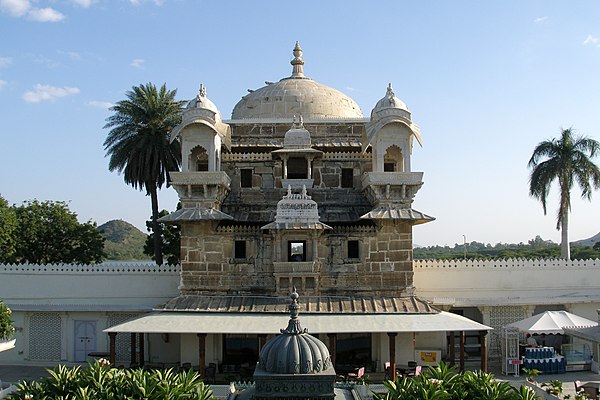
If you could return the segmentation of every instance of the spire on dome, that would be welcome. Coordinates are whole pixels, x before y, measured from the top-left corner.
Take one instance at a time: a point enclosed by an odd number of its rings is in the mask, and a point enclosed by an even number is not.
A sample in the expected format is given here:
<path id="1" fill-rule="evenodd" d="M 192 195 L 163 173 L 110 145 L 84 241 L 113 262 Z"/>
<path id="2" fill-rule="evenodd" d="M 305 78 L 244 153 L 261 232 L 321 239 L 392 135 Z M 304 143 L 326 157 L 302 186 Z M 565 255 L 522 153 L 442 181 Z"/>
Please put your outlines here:
<path id="1" fill-rule="evenodd" d="M 392 85 L 393 84 L 389 83 L 387 88 L 387 92 L 386 95 L 390 97 L 394 97 L 395 95 L 394 91 L 393 90 Z"/>
<path id="2" fill-rule="evenodd" d="M 293 66 L 292 77 L 304 77 L 304 73 L 303 68 L 304 62 L 302 58 L 302 52 L 303 52 L 300 46 L 298 41 L 297 40 L 295 46 L 293 50 L 294 59 L 290 62 Z"/>
<path id="3" fill-rule="evenodd" d="M 290 298 L 293 300 L 289 306 L 290 315 L 290 319 L 288 325 L 286 329 L 282 329 L 279 331 L 283 334 L 291 334 L 295 335 L 300 334 L 307 333 L 307 329 L 302 329 L 298 318 L 299 310 L 298 312 L 299 306 L 297 300 L 299 296 L 296 290 L 296 287 L 294 285 Z"/>
<path id="4" fill-rule="evenodd" d="M 201 82 L 198 95 L 196 97 L 199 101 L 203 96 L 205 99 L 206 95 L 206 89 L 205 87 Z"/>

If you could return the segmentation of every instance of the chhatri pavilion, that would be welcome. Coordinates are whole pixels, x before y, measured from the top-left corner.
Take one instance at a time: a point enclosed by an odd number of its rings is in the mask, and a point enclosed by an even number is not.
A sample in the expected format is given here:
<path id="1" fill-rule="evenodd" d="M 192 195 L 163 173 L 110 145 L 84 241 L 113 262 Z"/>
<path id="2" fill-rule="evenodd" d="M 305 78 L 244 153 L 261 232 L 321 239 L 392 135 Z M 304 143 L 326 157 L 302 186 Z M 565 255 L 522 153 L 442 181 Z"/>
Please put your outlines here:
<path id="1" fill-rule="evenodd" d="M 217 106 L 208 97 L 204 85 L 184 111 L 181 124 L 172 131 L 171 140 L 181 141 L 182 170 L 170 172 L 172 185 L 178 194 L 183 208 L 161 219 L 181 227 L 181 278 L 178 296 L 156 307 L 151 314 L 108 328 L 112 359 L 120 337 L 131 335 L 133 355 L 146 333 L 160 334 L 177 347 L 176 362 L 199 365 L 202 372 L 209 363 L 219 364 L 224 371 L 253 368 L 267 340 L 285 320 L 289 296 L 293 287 L 298 289 L 303 320 L 327 344 L 336 370 L 364 366 L 381 371 L 388 362 L 393 369 L 416 359 L 420 364 L 435 363 L 442 357 L 456 357 L 447 353 L 448 343 L 466 332 L 478 332 L 481 339 L 482 367 L 486 369 L 485 338 L 489 327 L 455 314 L 440 311 L 414 295 L 412 227 L 435 219 L 413 207 L 415 196 L 423 184 L 423 173 L 411 170 L 411 155 L 415 141 L 421 144 L 421 133 L 405 103 L 397 97 L 390 83 L 366 118 L 354 100 L 339 91 L 319 83 L 305 75 L 301 47 L 297 42 L 293 50 L 292 75 L 245 94 L 233 109 L 230 120 L 223 120 Z"/>

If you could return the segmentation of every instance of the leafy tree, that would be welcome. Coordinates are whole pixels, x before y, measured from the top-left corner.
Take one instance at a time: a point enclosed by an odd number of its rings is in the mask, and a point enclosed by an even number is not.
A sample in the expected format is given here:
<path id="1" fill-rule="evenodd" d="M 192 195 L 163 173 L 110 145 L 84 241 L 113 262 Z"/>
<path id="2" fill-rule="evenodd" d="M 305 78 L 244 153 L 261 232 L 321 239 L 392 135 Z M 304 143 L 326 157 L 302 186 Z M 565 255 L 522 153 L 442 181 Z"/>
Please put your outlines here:
<path id="1" fill-rule="evenodd" d="M 14 233 L 16 249 L 13 255 L 3 261 L 7 262 L 32 263 L 86 263 L 101 262 L 104 255 L 104 240 L 96 230 L 96 224 L 90 221 L 82 224 L 78 222 L 77 215 L 69 210 L 68 205 L 64 202 L 44 201 L 32 200 L 14 208 L 18 226 Z"/>
<path id="2" fill-rule="evenodd" d="M 162 243 L 163 255 L 167 257 L 167 263 L 173 265 L 179 264 L 180 260 L 180 227 L 176 225 L 160 223 L 162 234 Z M 144 254 L 151 256 L 153 255 L 154 232 L 152 234 L 152 219 L 146 222 L 147 229 L 150 233 L 147 237 L 144 246 Z M 160 218 L 169 214 L 168 210 L 162 210 L 159 214 L 159 218 Z M 177 210 L 181 209 L 181 203 L 177 203 Z"/>
<path id="3" fill-rule="evenodd" d="M 534 150 L 527 166 L 532 169 L 530 177 L 529 194 L 541 202 L 546 215 L 546 204 L 551 185 L 557 179 L 560 192 L 560 202 L 557 217 L 557 229 L 561 229 L 561 258 L 570 259 L 570 249 L 568 239 L 568 216 L 571 206 L 570 195 L 575 181 L 582 189 L 582 198 L 591 200 L 592 190 L 600 188 L 600 169 L 592 160 L 600 150 L 600 143 L 595 140 L 582 136 L 573 136 L 573 129 L 563 129 L 559 139 L 554 138 L 539 143 Z"/>
<path id="4" fill-rule="evenodd" d="M 159 212 L 157 191 L 168 181 L 168 172 L 179 169 L 181 162 L 181 150 L 179 141 L 170 142 L 169 133 L 181 121 L 181 112 L 184 102 L 175 100 L 176 90 L 167 90 L 165 83 L 159 91 L 153 83 L 131 87 L 131 91 L 126 92 L 127 99 L 119 101 L 110 109 L 115 113 L 108 118 L 105 127 L 111 129 L 103 145 L 110 159 L 109 170 L 121 172 L 126 183 L 140 190 L 145 190 L 151 199 L 152 211 L 152 228 L 154 235 L 154 257 L 159 266 L 163 262 L 161 246 L 161 230 L 158 222 Z"/>
<path id="5" fill-rule="evenodd" d="M 9 206 L 8 202 L 0 196 L 0 261 L 3 259 L 9 259 L 14 255 L 16 248 L 16 244 L 14 235 L 17 228 L 17 220 L 15 212 L 13 208 Z"/>
<path id="6" fill-rule="evenodd" d="M 11 319 L 12 312 L 10 308 L 0 299 L 0 340 L 6 340 L 12 338 L 15 330 L 13 323 Z"/>

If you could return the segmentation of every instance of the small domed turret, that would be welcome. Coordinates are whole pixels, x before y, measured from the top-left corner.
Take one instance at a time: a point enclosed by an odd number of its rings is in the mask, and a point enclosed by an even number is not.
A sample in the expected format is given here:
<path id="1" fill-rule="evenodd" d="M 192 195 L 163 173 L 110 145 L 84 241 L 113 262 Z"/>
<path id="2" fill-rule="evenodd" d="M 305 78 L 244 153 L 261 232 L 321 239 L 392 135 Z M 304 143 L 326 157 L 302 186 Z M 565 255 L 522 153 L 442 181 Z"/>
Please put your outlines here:
<path id="1" fill-rule="evenodd" d="M 218 109 L 214 103 L 208 98 L 206 94 L 206 88 L 202 83 L 200 86 L 199 92 L 196 97 L 189 102 L 186 108 L 188 110 L 198 109 L 207 110 L 214 114 L 214 120 L 220 122 L 221 120 L 221 115 Z"/>
<path id="2" fill-rule="evenodd" d="M 409 110 L 404 102 L 395 96 L 391 83 L 389 83 L 387 88 L 386 95 L 381 99 L 377 102 L 371 113 L 371 119 L 376 120 L 386 115 L 398 113 L 409 120 L 411 119 Z"/>

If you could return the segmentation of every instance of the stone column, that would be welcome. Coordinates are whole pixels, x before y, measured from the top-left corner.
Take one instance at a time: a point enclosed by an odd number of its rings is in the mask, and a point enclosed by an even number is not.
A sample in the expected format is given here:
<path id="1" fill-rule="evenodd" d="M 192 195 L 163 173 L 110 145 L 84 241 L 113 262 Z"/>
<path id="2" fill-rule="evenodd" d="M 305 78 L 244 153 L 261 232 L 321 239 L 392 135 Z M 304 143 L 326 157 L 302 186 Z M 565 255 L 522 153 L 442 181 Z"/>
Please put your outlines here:
<path id="1" fill-rule="evenodd" d="M 259 343 L 259 354 L 260 352 L 266 343 L 267 334 L 260 334 L 258 335 Z"/>
<path id="2" fill-rule="evenodd" d="M 204 333 L 197 333 L 198 339 L 198 343 L 199 365 L 199 373 L 201 378 L 204 379 L 205 377 L 205 367 L 206 363 L 205 346 L 206 334 Z"/>
<path id="3" fill-rule="evenodd" d="M 449 334 L 449 349 L 450 365 L 454 365 L 455 363 L 455 335 L 454 331 L 450 331 Z"/>
<path id="4" fill-rule="evenodd" d="M 131 358 L 130 363 L 132 364 L 136 364 L 137 362 L 137 334 L 135 333 L 131 333 Z"/>
<path id="5" fill-rule="evenodd" d="M 310 179 L 312 178 L 312 165 L 313 157 L 309 156 L 306 157 L 307 161 L 307 178 Z"/>
<path id="6" fill-rule="evenodd" d="M 481 365 L 480 367 L 483 372 L 487 372 L 488 368 L 488 364 L 487 343 L 487 337 L 488 331 L 486 330 L 481 330 L 483 331 L 479 331 L 481 350 Z M 519 368 L 518 364 L 516 367 Z"/>
<path id="7" fill-rule="evenodd" d="M 327 335 L 329 339 L 329 348 L 331 359 L 332 364 L 335 368 L 336 358 L 336 348 L 337 334 L 335 333 L 328 333 Z"/>
<path id="8" fill-rule="evenodd" d="M 283 165 L 283 179 L 287 179 L 287 155 L 282 155 Z M 286 188 L 285 188 L 283 189 L 288 189 Z"/>
<path id="9" fill-rule="evenodd" d="M 395 341 L 397 334 L 396 332 L 388 332 L 389 342 L 389 347 L 390 369 L 390 380 L 395 382 L 396 378 L 396 360 Z"/>
<path id="10" fill-rule="evenodd" d="M 116 364 L 116 337 L 117 333 L 115 332 L 110 332 L 108 333 L 109 337 L 109 361 L 112 367 Z"/>
<path id="11" fill-rule="evenodd" d="M 459 369 L 461 372 L 464 371 L 465 365 L 465 333 L 464 331 L 460 331 L 459 342 L 460 359 L 459 364 Z"/>
<path id="12" fill-rule="evenodd" d="M 139 333 L 139 366 L 143 368 L 145 361 L 145 339 L 143 331 L 142 333 Z"/>

